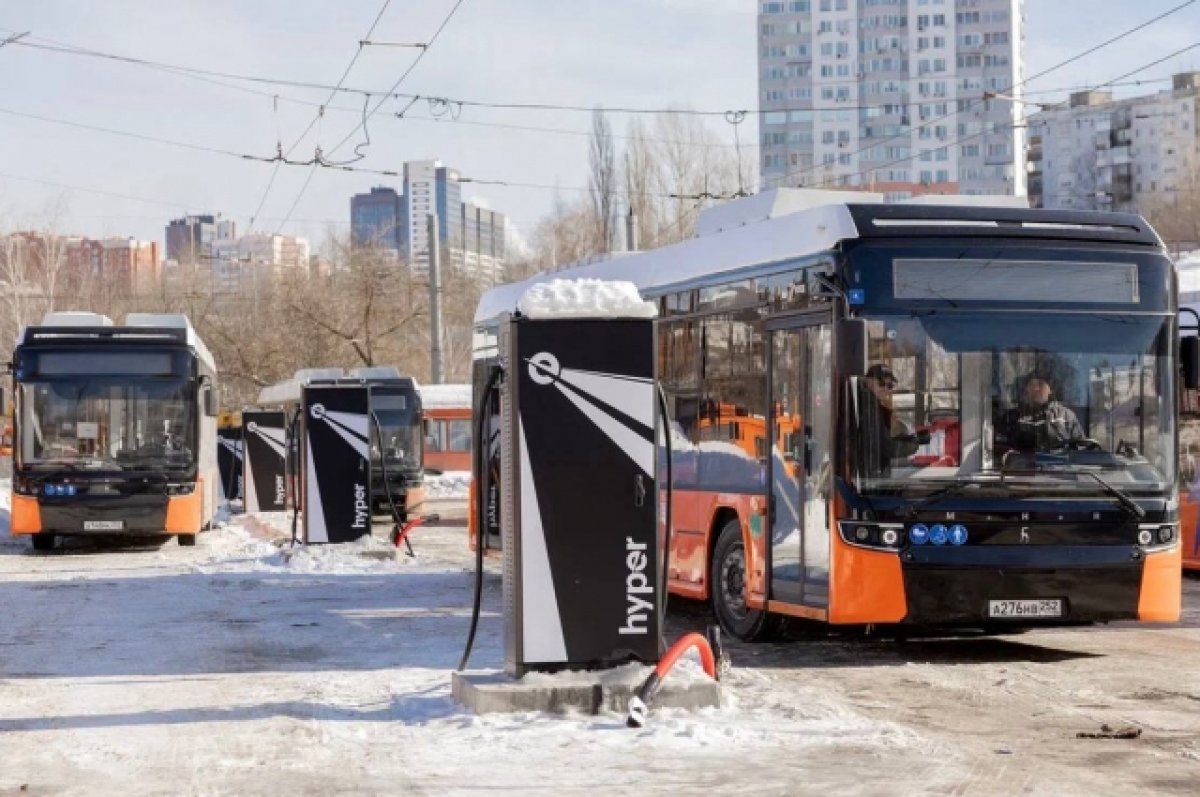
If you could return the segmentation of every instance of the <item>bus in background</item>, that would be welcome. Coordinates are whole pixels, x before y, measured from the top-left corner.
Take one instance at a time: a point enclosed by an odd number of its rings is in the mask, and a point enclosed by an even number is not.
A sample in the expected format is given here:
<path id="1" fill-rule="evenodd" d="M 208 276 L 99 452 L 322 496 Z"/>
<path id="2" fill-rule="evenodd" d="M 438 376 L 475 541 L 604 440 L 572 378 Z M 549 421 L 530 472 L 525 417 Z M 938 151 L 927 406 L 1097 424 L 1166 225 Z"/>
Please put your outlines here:
<path id="1" fill-rule="evenodd" d="M 294 426 L 303 387 L 307 385 L 367 385 L 370 393 L 369 404 L 372 418 L 370 426 L 370 448 L 372 460 L 372 509 L 377 512 L 389 512 L 393 500 L 402 521 L 425 502 L 424 474 L 422 466 L 422 405 L 418 384 L 414 378 L 401 376 L 396 368 L 389 366 L 355 367 L 347 373 L 339 368 L 300 369 L 292 378 L 264 388 L 260 391 L 259 404 L 265 407 L 281 407 L 285 410 L 290 428 Z M 299 449 L 295 441 L 289 440 L 289 473 L 298 474 L 300 465 Z"/>
<path id="2" fill-rule="evenodd" d="M 197 533 L 210 527 L 217 508 L 216 433 L 217 399 L 215 361 L 184 315 L 130 313 L 121 327 L 99 314 L 67 312 L 47 314 L 40 325 L 25 327 L 13 357 L 14 397 L 14 462 L 11 534 L 30 536 L 35 550 L 52 550 L 57 537 L 94 534 L 130 536 L 176 535 L 181 545 L 195 545 Z"/>
<path id="3" fill-rule="evenodd" d="M 476 314 L 476 376 L 495 359 L 495 323 L 535 281 L 559 278 L 627 280 L 658 305 L 659 376 L 672 413 L 673 485 L 669 591 L 710 601 L 725 630 L 743 639 L 767 638 L 785 615 L 840 625 L 964 627 L 998 630 L 1119 620 L 1174 621 L 1181 611 L 1181 562 L 1175 417 L 1179 352 L 1175 270 L 1155 232 L 1139 216 L 968 205 L 873 204 L 870 195 L 778 190 L 705 211 L 694 240 L 542 275 L 485 293 Z M 738 419 L 765 418 L 759 429 Z"/>
<path id="4" fill-rule="evenodd" d="M 471 444 L 472 392 L 470 384 L 441 384 L 437 385 L 424 385 L 419 388 L 425 420 L 424 466 L 427 472 L 465 472 L 471 470 Z"/>

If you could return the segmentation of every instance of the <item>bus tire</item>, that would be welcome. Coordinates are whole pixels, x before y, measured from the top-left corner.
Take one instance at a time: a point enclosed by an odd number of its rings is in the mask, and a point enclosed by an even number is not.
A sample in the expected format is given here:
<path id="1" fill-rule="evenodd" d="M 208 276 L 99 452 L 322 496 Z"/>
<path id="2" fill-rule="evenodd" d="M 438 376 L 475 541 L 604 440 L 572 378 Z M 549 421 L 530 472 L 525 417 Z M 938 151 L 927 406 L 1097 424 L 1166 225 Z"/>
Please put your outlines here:
<path id="1" fill-rule="evenodd" d="M 34 550 L 44 552 L 54 550 L 56 539 L 54 534 L 46 533 L 38 533 L 31 536 L 32 544 Z"/>
<path id="2" fill-rule="evenodd" d="M 185 547 L 192 547 L 196 545 L 197 539 L 197 535 L 193 534 L 181 534 L 177 536 L 179 545 Z"/>
<path id="3" fill-rule="evenodd" d="M 751 609 L 746 606 L 745 588 L 746 574 L 746 556 L 740 521 L 735 518 L 727 523 L 721 530 L 714 548 L 711 566 L 711 598 L 713 610 L 721 626 L 726 632 L 743 641 L 765 641 L 777 635 L 780 627 L 780 618 L 762 610 Z"/>

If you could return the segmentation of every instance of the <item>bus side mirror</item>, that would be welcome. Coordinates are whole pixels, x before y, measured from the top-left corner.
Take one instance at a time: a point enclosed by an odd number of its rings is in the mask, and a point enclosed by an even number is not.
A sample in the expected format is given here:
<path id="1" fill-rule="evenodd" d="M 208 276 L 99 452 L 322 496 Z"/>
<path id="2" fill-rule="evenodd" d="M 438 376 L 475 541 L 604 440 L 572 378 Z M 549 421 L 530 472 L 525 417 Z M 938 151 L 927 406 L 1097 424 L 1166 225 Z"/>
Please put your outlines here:
<path id="1" fill-rule="evenodd" d="M 215 417 L 219 414 L 219 410 L 217 396 L 215 389 L 212 385 L 209 385 L 204 394 L 204 410 L 206 415 L 210 417 Z"/>
<path id="2" fill-rule="evenodd" d="M 1200 337 L 1192 336 L 1180 338 L 1180 354 L 1183 383 L 1185 388 L 1191 390 L 1200 389 Z"/>
<path id="3" fill-rule="evenodd" d="M 866 320 L 859 318 L 842 318 L 837 323 L 837 338 L 836 363 L 838 372 L 844 377 L 865 376 L 868 368 L 868 329 Z"/>

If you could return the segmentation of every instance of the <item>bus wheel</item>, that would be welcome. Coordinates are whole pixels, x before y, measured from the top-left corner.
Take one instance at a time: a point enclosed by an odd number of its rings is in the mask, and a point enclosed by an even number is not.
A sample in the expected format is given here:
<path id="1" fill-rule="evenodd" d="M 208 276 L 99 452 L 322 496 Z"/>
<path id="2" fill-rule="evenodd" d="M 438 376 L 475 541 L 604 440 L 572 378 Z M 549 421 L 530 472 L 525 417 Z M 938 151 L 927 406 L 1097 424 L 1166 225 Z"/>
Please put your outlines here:
<path id="1" fill-rule="evenodd" d="M 49 551 L 54 549 L 56 540 L 55 535 L 48 533 L 39 533 L 32 535 L 32 544 L 34 549 L 38 551 Z"/>
<path id="2" fill-rule="evenodd" d="M 191 547 L 196 545 L 197 535 L 193 534 L 181 534 L 177 536 L 178 542 L 180 546 Z"/>
<path id="3" fill-rule="evenodd" d="M 762 610 L 750 609 L 746 604 L 746 556 L 740 522 L 735 519 L 727 523 L 720 533 L 714 550 L 710 573 L 712 580 L 710 592 L 714 611 L 722 627 L 730 634 L 743 641 L 764 641 L 775 636 L 779 629 L 779 619 Z"/>

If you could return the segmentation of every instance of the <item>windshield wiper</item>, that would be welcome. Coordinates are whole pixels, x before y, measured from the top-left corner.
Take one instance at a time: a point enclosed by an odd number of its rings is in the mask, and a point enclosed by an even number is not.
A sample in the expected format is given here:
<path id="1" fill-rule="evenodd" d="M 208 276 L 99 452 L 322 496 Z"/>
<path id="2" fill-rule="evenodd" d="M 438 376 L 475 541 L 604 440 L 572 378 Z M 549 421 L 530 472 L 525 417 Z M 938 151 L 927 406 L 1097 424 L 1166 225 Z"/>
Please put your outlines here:
<path id="1" fill-rule="evenodd" d="M 910 519 L 915 518 L 916 514 L 942 498 L 963 493 L 967 488 L 980 486 L 977 482 L 968 480 L 957 480 L 938 489 L 923 498 L 919 501 L 908 506 L 906 514 Z"/>
<path id="2" fill-rule="evenodd" d="M 1103 488 L 1107 493 L 1117 499 L 1121 506 L 1133 516 L 1139 519 L 1145 518 L 1146 511 L 1125 493 L 1104 479 L 1097 473 L 1090 471 L 1076 471 L 1078 472 L 1085 473 L 1095 479 Z"/>

